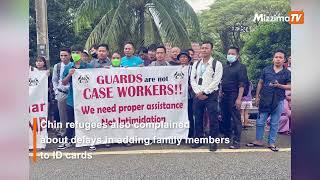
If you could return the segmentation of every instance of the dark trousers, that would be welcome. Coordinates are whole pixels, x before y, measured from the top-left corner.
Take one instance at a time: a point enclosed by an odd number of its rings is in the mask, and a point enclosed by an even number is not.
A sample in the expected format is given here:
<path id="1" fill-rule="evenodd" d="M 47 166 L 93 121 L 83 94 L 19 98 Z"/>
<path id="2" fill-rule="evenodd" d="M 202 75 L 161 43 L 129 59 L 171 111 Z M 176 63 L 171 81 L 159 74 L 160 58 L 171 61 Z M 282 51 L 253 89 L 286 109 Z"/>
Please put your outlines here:
<path id="1" fill-rule="evenodd" d="M 67 105 L 67 113 L 68 119 L 67 117 L 68 121 L 67 122 L 69 123 L 68 128 L 66 130 L 66 135 L 68 139 L 69 142 L 74 136 L 75 134 L 75 132 L 74 128 L 70 128 L 70 123 L 74 123 L 75 122 L 74 117 L 74 108 L 71 106 Z"/>
<path id="2" fill-rule="evenodd" d="M 217 114 L 218 100 L 218 92 L 215 92 L 210 95 L 209 95 L 207 99 L 203 100 L 199 100 L 198 98 L 194 98 L 193 102 L 194 106 L 195 124 L 195 137 L 198 138 L 204 137 L 204 135 L 203 118 L 205 109 L 207 109 L 208 117 L 209 115 L 210 127 L 210 131 L 209 135 L 214 138 L 219 136 L 219 126 Z"/>
<path id="3" fill-rule="evenodd" d="M 194 129 L 195 123 L 193 115 L 193 99 L 191 98 L 189 99 L 188 100 L 188 117 L 190 126 L 189 131 L 188 137 L 191 138 L 195 137 L 194 136 Z"/>
<path id="4" fill-rule="evenodd" d="M 234 133 L 233 142 L 236 143 L 240 143 L 241 134 L 242 130 L 241 115 L 239 109 L 238 111 L 235 105 L 235 102 L 238 96 L 238 92 L 224 92 L 223 99 L 222 97 L 221 107 L 223 119 L 222 125 L 225 136 L 231 138 L 232 134 L 233 133 Z"/>

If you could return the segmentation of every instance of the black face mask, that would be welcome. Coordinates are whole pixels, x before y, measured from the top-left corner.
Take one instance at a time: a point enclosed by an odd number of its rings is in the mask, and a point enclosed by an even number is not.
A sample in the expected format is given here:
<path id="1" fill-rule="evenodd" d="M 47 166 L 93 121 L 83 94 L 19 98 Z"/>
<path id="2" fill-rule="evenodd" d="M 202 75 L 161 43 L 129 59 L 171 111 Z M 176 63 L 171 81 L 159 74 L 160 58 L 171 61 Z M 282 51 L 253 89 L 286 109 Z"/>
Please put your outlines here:
<path id="1" fill-rule="evenodd" d="M 97 57 L 97 53 L 93 52 L 95 53 L 91 53 L 91 56 L 96 59 Z"/>

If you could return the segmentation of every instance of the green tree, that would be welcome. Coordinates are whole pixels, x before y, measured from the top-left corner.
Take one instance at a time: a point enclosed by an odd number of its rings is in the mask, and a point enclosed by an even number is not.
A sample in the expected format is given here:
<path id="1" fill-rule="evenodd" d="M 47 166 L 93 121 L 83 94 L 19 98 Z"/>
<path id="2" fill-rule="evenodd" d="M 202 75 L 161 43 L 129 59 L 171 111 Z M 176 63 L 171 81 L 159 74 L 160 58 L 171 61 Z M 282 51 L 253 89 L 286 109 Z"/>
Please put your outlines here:
<path id="1" fill-rule="evenodd" d="M 75 44 L 79 44 L 84 46 L 86 39 L 91 31 L 93 29 L 84 29 L 81 33 L 77 34 L 74 32 L 73 21 L 75 14 L 75 8 L 81 4 L 83 0 L 72 0 L 68 1 L 60 0 L 47 0 L 48 7 L 47 11 L 48 17 L 48 26 L 49 48 L 49 54 L 52 66 L 59 61 L 59 52 L 60 48 L 65 47 L 70 47 Z M 30 0 L 29 3 L 29 52 L 30 64 L 34 65 L 37 54 L 36 20 L 35 11 L 35 7 L 34 0 Z"/>
<path id="2" fill-rule="evenodd" d="M 30 58 L 29 63 L 33 65 L 34 65 L 36 56 L 37 56 L 37 44 L 36 23 L 35 16 L 36 18 L 35 11 L 35 6 L 34 1 L 29 1 L 29 60 Z"/>
<path id="3" fill-rule="evenodd" d="M 259 79 L 262 69 L 268 65 L 272 64 L 272 60 L 274 51 L 278 49 L 281 49 L 290 54 L 291 48 L 291 28 L 290 24 L 282 22 L 277 23 L 273 23 L 265 22 L 260 25 L 249 35 L 245 36 L 246 43 L 241 52 L 242 56 L 242 60 L 247 66 L 249 78 L 256 84 Z"/>
<path id="4" fill-rule="evenodd" d="M 217 40 L 219 45 L 217 49 L 225 54 L 230 46 L 236 46 L 240 48 L 240 49 L 244 46 L 245 42 L 243 35 L 252 32 L 261 23 L 253 21 L 255 13 L 264 14 L 268 16 L 275 15 L 286 15 L 290 9 L 289 0 L 270 0 L 266 1 L 256 0 L 217 0 L 210 8 L 210 9 L 202 12 L 199 16 L 200 22 L 202 29 L 203 33 L 207 36 L 216 37 L 216 36 L 220 37 Z"/>
<path id="5" fill-rule="evenodd" d="M 200 29 L 197 17 L 191 6 L 184 0 L 172 0 L 170 1 L 164 0 L 90 0 L 85 0 L 78 9 L 78 10 L 75 16 L 75 28 L 78 33 L 84 28 L 94 27 L 86 42 L 86 46 L 87 48 L 96 43 L 108 43 L 112 50 L 117 50 L 122 49 L 123 44 L 122 43 L 127 40 L 133 41 L 137 47 L 154 43 L 170 42 L 175 46 L 179 46 L 183 48 L 191 47 L 189 34 L 192 34 L 192 40 L 199 39 L 200 37 Z"/>

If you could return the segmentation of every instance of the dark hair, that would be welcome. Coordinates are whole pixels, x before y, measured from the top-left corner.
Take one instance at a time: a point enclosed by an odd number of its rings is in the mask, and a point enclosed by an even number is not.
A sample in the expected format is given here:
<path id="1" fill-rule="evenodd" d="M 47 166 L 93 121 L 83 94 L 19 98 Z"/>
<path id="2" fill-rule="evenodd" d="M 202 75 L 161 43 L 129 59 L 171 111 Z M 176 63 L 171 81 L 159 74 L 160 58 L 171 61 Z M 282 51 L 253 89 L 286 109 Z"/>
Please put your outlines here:
<path id="1" fill-rule="evenodd" d="M 48 69 L 47 64 L 47 62 L 45 58 L 41 56 L 40 56 L 36 58 L 36 61 L 40 60 L 40 61 L 44 62 L 44 66 L 46 70 Z"/>
<path id="2" fill-rule="evenodd" d="M 285 63 L 288 63 L 289 57 L 291 57 L 291 54 L 289 52 L 287 55 L 286 53 Z"/>
<path id="3" fill-rule="evenodd" d="M 119 54 L 120 55 L 121 55 L 120 51 L 115 51 L 111 54 L 113 55 L 115 53 Z"/>
<path id="4" fill-rule="evenodd" d="M 129 41 L 126 41 L 124 44 L 124 46 L 128 44 L 132 45 L 134 49 L 134 47 L 135 47 L 133 42 Z"/>
<path id="5" fill-rule="evenodd" d="M 109 46 L 106 44 L 99 44 L 97 47 L 97 49 L 101 47 L 105 47 L 108 52 L 109 50 Z"/>
<path id="6" fill-rule="evenodd" d="M 178 60 L 180 60 L 180 58 L 182 55 L 186 55 L 188 59 L 188 61 L 191 61 L 191 58 L 188 51 L 186 50 L 182 51 L 181 52 L 177 57 Z"/>
<path id="7" fill-rule="evenodd" d="M 82 50 L 82 54 L 87 54 L 85 55 L 89 56 L 89 53 L 84 50 L 83 52 Z"/>
<path id="8" fill-rule="evenodd" d="M 74 51 L 78 51 L 82 52 L 83 51 L 83 47 L 79 45 L 73 45 L 71 48 L 72 53 Z"/>
<path id="9" fill-rule="evenodd" d="M 114 51 L 111 55 L 112 58 L 113 54 L 117 53 L 118 54 L 120 55 L 120 59 L 121 57 L 121 53 L 118 51 Z"/>
<path id="10" fill-rule="evenodd" d="M 232 46 L 228 48 L 230 49 L 228 50 L 232 49 L 236 50 L 236 51 L 239 56 L 240 51 L 238 47 Z"/>
<path id="11" fill-rule="evenodd" d="M 140 47 L 137 54 L 140 54 L 141 52 L 144 53 L 148 53 L 148 49 L 145 47 Z"/>
<path id="12" fill-rule="evenodd" d="M 205 44 L 210 44 L 212 50 L 213 48 L 213 43 L 210 41 L 204 41 L 203 40 L 202 45 Z"/>
<path id="13" fill-rule="evenodd" d="M 280 53 L 284 54 L 284 58 L 286 59 L 286 55 L 285 51 L 281 49 L 276 49 L 278 50 L 274 51 L 273 56 L 274 57 L 276 53 Z"/>
<path id="14" fill-rule="evenodd" d="M 62 48 L 61 47 L 60 52 L 64 51 L 62 52 L 66 52 L 70 54 L 71 54 L 71 52 L 70 48 Z"/>
<path id="15" fill-rule="evenodd" d="M 156 51 L 157 47 L 157 45 L 155 44 L 150 44 L 148 47 L 148 51 Z"/>
<path id="16" fill-rule="evenodd" d="M 93 49 L 98 49 L 98 44 L 93 44 L 90 48 L 90 49 L 95 48 Z"/>
<path id="17" fill-rule="evenodd" d="M 189 55 L 189 51 L 192 51 L 194 53 L 196 52 L 191 48 L 190 48 L 186 50 L 188 53 Z"/>
<path id="18" fill-rule="evenodd" d="M 156 47 L 156 50 L 161 48 L 164 49 L 164 50 L 166 54 L 166 47 L 162 45 L 160 45 Z"/>

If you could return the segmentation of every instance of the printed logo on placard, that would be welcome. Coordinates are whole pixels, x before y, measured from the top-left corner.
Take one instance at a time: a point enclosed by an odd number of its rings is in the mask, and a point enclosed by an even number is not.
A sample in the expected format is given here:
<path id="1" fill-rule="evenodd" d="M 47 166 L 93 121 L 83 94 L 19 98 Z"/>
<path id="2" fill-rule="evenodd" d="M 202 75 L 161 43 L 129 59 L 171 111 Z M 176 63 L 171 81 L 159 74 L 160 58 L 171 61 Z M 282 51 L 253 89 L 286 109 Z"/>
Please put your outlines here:
<path id="1" fill-rule="evenodd" d="M 29 78 L 29 86 L 35 86 L 39 85 L 39 80 L 36 78 Z"/>
<path id="2" fill-rule="evenodd" d="M 90 79 L 89 75 L 80 75 L 78 79 L 78 81 L 80 84 L 87 83 L 88 83 Z"/>
<path id="3" fill-rule="evenodd" d="M 184 73 L 182 72 L 176 72 L 174 75 L 175 79 L 183 79 L 184 75 Z"/>

